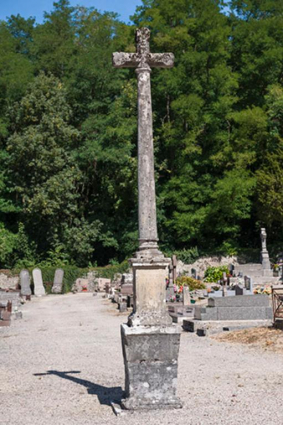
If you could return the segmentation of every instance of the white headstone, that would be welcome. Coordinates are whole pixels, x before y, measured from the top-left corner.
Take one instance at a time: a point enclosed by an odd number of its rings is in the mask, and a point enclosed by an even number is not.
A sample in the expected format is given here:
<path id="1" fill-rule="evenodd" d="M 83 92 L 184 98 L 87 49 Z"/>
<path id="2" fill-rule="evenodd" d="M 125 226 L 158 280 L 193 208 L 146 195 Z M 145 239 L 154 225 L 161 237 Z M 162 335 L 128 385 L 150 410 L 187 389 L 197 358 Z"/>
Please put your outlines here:
<path id="1" fill-rule="evenodd" d="M 64 271 L 61 269 L 56 269 L 55 273 L 54 280 L 52 288 L 52 293 L 58 294 L 62 292 L 63 280 L 64 275 Z"/>
<path id="2" fill-rule="evenodd" d="M 25 296 L 29 296 L 32 294 L 30 286 L 30 275 L 28 271 L 29 270 L 21 270 L 20 275 L 20 281 L 21 291 L 21 295 Z"/>
<path id="3" fill-rule="evenodd" d="M 44 284 L 43 286 L 42 274 L 41 270 L 39 268 L 35 268 L 32 272 L 34 285 L 34 295 L 37 296 L 43 296 L 46 294 L 45 291 Z"/>

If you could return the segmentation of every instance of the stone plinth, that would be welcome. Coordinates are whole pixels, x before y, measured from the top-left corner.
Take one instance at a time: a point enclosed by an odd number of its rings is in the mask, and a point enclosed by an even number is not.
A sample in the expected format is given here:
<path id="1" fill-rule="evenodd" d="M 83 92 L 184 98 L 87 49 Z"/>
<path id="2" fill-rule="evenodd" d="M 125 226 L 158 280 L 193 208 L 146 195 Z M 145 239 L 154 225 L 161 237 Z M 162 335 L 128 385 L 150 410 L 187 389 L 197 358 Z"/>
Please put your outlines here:
<path id="1" fill-rule="evenodd" d="M 142 326 L 130 327 L 127 325 L 121 325 L 121 331 L 125 370 L 125 393 L 126 399 L 122 401 L 123 407 L 130 410 L 169 408 L 178 408 L 182 407 L 181 400 L 176 396 L 177 386 L 177 370 L 180 339 L 180 334 L 174 326 L 164 327 L 152 326 L 146 327 Z"/>
<path id="2" fill-rule="evenodd" d="M 250 320 L 268 320 L 272 318 L 272 309 L 270 306 L 269 296 L 265 295 L 243 295 L 239 296 L 220 298 L 209 298 L 207 307 L 201 306 L 195 306 L 195 320 L 213 321 Z"/>
<path id="3" fill-rule="evenodd" d="M 160 255 L 155 257 L 148 257 L 142 253 L 137 253 L 137 258 L 132 259 L 131 264 L 133 269 L 134 299 L 133 313 L 129 317 L 128 325 L 133 326 L 170 326 L 172 321 L 168 313 L 166 302 L 166 286 L 167 268 L 170 260 L 166 258 L 160 253 Z"/>

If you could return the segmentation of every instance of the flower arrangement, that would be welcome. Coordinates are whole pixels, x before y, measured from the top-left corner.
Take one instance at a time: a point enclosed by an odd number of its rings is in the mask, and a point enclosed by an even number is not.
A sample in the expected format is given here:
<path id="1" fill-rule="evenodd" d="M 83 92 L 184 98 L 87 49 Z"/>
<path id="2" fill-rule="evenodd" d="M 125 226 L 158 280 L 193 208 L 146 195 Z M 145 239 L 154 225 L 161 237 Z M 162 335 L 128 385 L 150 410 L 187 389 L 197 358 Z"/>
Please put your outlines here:
<path id="1" fill-rule="evenodd" d="M 267 285 L 263 287 L 258 286 L 254 288 L 253 293 L 256 294 L 271 295 L 272 291 L 271 290 L 271 286 Z"/>

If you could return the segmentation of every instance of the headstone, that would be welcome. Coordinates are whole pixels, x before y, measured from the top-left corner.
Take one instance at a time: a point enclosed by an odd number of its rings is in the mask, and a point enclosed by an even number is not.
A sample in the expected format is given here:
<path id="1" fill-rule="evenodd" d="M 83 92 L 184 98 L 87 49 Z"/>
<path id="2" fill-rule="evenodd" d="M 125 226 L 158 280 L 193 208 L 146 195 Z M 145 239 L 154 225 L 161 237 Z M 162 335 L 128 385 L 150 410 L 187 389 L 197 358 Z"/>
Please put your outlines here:
<path id="1" fill-rule="evenodd" d="M 261 245 L 262 243 L 261 252 L 261 259 L 263 270 L 263 275 L 266 276 L 273 276 L 273 273 L 271 269 L 271 266 L 269 258 L 269 254 L 267 250 L 266 241 L 267 237 L 266 230 L 265 228 L 261 228 Z"/>
<path id="2" fill-rule="evenodd" d="M 173 271 L 172 269 L 173 279 L 173 283 L 175 283 L 177 276 L 177 259 L 176 255 L 173 255 L 172 258 L 172 263 Z"/>
<path id="3" fill-rule="evenodd" d="M 20 275 L 20 281 L 21 291 L 21 295 L 25 297 L 25 296 L 29 296 L 32 294 L 30 286 L 31 282 L 30 281 L 30 275 L 28 271 L 29 270 L 21 270 Z"/>
<path id="4" fill-rule="evenodd" d="M 229 273 L 233 278 L 234 274 L 235 266 L 233 264 L 229 264 L 228 269 L 229 271 Z"/>
<path id="5" fill-rule="evenodd" d="M 185 305 L 189 305 L 191 302 L 191 298 L 189 290 L 190 289 L 186 286 L 184 286 L 183 289 L 183 304 Z"/>
<path id="6" fill-rule="evenodd" d="M 245 288 L 247 291 L 251 292 L 253 291 L 252 278 L 249 276 L 244 276 Z"/>
<path id="7" fill-rule="evenodd" d="M 122 341 L 125 371 L 125 399 L 121 404 L 127 409 L 131 410 L 165 408 L 177 408 L 183 406 L 176 394 L 178 359 L 180 336 L 179 330 L 172 326 L 172 320 L 169 315 L 166 303 L 166 281 L 170 259 L 165 258 L 158 248 L 155 186 L 151 94 L 150 75 L 152 67 L 171 68 L 174 63 L 174 56 L 169 53 L 151 54 L 149 45 L 150 31 L 146 27 L 136 30 L 137 53 L 126 53 L 118 52 L 113 54 L 113 65 L 117 68 L 136 68 L 138 83 L 138 204 L 139 226 L 139 248 L 134 257 L 130 260 L 134 277 L 134 302 L 133 313 L 129 316 L 127 324 L 121 326 Z"/>
<path id="8" fill-rule="evenodd" d="M 169 273 L 169 283 L 167 288 L 166 289 L 166 298 L 169 299 L 174 295 L 174 283 L 173 270 L 173 266 L 170 262 L 168 269 Z"/>
<path id="9" fill-rule="evenodd" d="M 63 282 L 64 274 L 64 270 L 62 269 L 56 269 L 55 273 L 54 280 L 52 288 L 52 293 L 57 294 L 63 293 L 62 292 Z"/>
<path id="10" fill-rule="evenodd" d="M 41 270 L 39 268 L 35 268 L 32 272 L 33 277 L 34 289 L 34 295 L 37 296 L 43 296 L 47 293 L 45 293 L 45 289 L 43 283 Z"/>
<path id="11" fill-rule="evenodd" d="M 127 310 L 127 303 L 125 302 L 120 302 L 119 305 L 119 311 L 122 312 L 126 312 Z"/>
<path id="12" fill-rule="evenodd" d="M 241 286 L 237 285 L 235 287 L 235 294 L 236 296 L 240 295 L 244 295 L 244 290 Z"/>

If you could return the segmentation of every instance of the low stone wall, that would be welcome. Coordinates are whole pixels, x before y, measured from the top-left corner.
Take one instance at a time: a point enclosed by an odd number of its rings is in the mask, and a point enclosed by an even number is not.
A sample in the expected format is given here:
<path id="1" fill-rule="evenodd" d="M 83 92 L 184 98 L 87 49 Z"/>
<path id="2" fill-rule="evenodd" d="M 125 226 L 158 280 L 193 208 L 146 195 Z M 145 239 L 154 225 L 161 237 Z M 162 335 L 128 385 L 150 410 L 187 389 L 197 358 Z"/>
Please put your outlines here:
<path id="1" fill-rule="evenodd" d="M 19 285 L 19 275 L 11 275 L 10 270 L 0 270 L 0 289 L 6 290 L 9 289 L 18 289 Z"/>
<path id="2" fill-rule="evenodd" d="M 206 270 L 208 267 L 229 266 L 227 265 L 232 264 L 235 266 L 239 264 L 236 256 L 225 257 L 223 256 L 212 256 L 210 257 L 202 257 L 197 260 L 191 264 L 185 264 L 181 261 L 177 261 L 177 275 L 188 274 L 190 277 L 191 271 L 193 268 L 202 279 Z"/>

